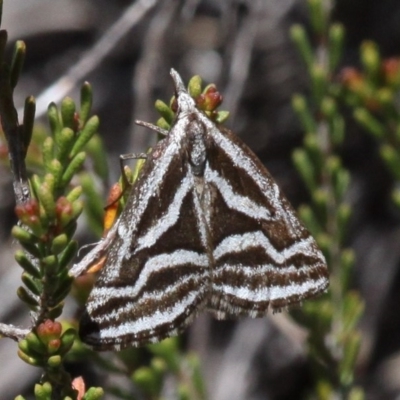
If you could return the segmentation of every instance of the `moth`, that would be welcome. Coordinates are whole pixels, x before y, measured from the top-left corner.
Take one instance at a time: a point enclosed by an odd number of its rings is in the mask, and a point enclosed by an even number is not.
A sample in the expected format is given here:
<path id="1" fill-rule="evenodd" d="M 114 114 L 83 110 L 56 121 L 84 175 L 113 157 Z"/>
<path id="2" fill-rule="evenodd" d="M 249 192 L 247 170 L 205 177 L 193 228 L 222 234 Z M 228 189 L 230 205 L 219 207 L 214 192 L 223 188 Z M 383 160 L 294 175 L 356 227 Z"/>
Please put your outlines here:
<path id="1" fill-rule="evenodd" d="M 184 330 L 199 312 L 206 310 L 219 319 L 243 316 L 262 317 L 270 310 L 278 311 L 324 292 L 328 285 L 328 271 L 326 262 L 314 239 L 298 219 L 292 207 L 260 160 L 240 139 L 227 129 L 217 125 L 195 107 L 195 103 L 186 90 L 178 73 L 171 69 L 177 101 L 176 119 L 165 139 L 161 140 L 148 155 L 140 174 L 129 195 L 126 206 L 107 238 L 101 245 L 106 251 L 106 260 L 88 300 L 80 325 L 80 336 L 85 343 L 97 350 L 118 350 L 131 346 L 142 346 L 177 334 Z M 89 258 L 99 251 L 95 248 Z"/>

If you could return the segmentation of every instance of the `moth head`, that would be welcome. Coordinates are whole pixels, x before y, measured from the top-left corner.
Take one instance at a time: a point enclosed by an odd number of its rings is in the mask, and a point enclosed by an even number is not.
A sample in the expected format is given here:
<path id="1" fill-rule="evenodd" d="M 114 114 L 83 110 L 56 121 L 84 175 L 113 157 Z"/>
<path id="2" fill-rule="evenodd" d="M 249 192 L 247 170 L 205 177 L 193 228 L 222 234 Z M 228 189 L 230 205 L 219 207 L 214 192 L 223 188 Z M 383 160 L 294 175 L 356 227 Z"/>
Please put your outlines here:
<path id="1" fill-rule="evenodd" d="M 186 89 L 183 83 L 182 79 L 176 70 L 171 69 L 170 74 L 173 80 L 174 84 L 177 102 L 178 108 L 177 112 L 192 112 L 196 110 L 195 102 L 189 94 Z"/>

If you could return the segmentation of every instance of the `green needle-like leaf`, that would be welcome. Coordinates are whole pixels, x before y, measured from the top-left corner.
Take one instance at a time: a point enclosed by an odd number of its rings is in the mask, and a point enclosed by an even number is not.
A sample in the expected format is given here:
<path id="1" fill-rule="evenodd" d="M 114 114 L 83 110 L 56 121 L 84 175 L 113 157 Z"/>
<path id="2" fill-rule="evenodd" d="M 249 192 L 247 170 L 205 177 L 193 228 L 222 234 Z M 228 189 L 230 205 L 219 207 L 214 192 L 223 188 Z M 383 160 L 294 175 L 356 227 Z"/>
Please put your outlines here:
<path id="1" fill-rule="evenodd" d="M 17 41 L 15 45 L 13 57 L 11 64 L 10 77 L 10 83 L 13 90 L 16 86 L 23 66 L 25 58 L 26 52 L 26 46 L 24 42 L 22 41 Z"/>

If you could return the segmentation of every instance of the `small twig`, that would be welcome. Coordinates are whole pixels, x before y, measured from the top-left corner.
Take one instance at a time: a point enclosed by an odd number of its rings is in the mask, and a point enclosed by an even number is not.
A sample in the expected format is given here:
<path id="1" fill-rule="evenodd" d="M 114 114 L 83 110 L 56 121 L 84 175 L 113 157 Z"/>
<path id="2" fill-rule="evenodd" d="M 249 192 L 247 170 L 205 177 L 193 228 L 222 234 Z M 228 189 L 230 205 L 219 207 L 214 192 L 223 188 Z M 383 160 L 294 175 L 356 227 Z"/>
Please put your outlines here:
<path id="1" fill-rule="evenodd" d="M 189 21 L 192 20 L 195 14 L 199 4 L 201 0 L 186 0 L 182 6 L 181 13 L 181 20 L 183 25 Z"/>
<path id="2" fill-rule="evenodd" d="M 27 329 L 18 328 L 12 325 L 8 325 L 3 323 L 0 323 L 0 335 L 6 337 L 13 339 L 14 341 L 18 341 L 24 338 L 30 331 L 31 330 Z"/>
<path id="3" fill-rule="evenodd" d="M 309 333 L 307 329 L 300 325 L 295 321 L 287 313 L 283 312 L 274 315 L 268 314 L 268 317 L 271 322 L 280 332 L 293 346 L 299 354 L 306 354 L 307 339 Z"/>
<path id="4" fill-rule="evenodd" d="M 142 55 L 136 66 L 132 82 L 133 82 L 134 101 L 135 107 L 134 115 L 138 115 L 145 120 L 151 120 L 153 115 L 149 106 L 152 102 L 152 95 L 155 84 L 154 77 L 158 76 L 162 65 L 166 63 L 165 56 L 166 39 L 171 25 L 177 22 L 173 19 L 180 2 L 170 2 L 166 1 L 162 5 L 151 20 L 145 36 L 143 40 L 146 45 L 143 50 Z M 155 143 L 155 139 L 139 130 L 139 132 L 134 125 L 131 128 L 131 141 L 128 147 L 143 151 Z"/>
<path id="5" fill-rule="evenodd" d="M 234 48 L 230 65 L 229 76 L 229 81 L 228 85 L 224 91 L 224 97 L 226 100 L 223 105 L 229 110 L 234 119 L 239 101 L 242 96 L 245 83 L 248 77 L 252 52 L 253 50 L 255 37 L 257 32 L 262 4 L 260 0 L 257 0 L 253 2 L 249 2 L 249 7 L 251 7 L 251 12 L 241 27 L 235 39 Z"/>
<path id="6" fill-rule="evenodd" d="M 85 53 L 82 57 L 65 75 L 60 78 L 37 97 L 37 103 L 36 116 L 40 117 L 44 115 L 50 102 L 58 102 L 64 97 L 83 79 L 93 70 L 100 65 L 101 61 L 110 53 L 112 52 L 116 45 L 136 24 L 140 22 L 145 15 L 152 7 L 156 5 L 156 0 L 139 0 L 128 7 L 123 14 L 105 33 L 92 48 Z"/>

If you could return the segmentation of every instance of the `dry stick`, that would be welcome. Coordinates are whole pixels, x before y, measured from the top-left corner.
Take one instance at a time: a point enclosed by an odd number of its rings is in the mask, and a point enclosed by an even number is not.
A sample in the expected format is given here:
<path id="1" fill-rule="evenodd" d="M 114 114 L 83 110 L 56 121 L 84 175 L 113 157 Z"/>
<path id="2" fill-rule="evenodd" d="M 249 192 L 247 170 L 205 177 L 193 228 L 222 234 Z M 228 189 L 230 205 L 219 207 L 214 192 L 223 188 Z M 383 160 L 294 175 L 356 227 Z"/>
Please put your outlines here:
<path id="1" fill-rule="evenodd" d="M 186 0 L 182 6 L 181 13 L 181 20 L 183 24 L 184 24 L 193 19 L 194 16 L 197 8 L 201 0 Z"/>
<path id="2" fill-rule="evenodd" d="M 0 335 L 6 337 L 10 338 L 16 341 L 20 341 L 19 340 L 24 338 L 30 331 L 29 329 L 24 329 L 18 328 L 12 325 L 8 325 L 3 323 L 0 323 Z"/>
<path id="3" fill-rule="evenodd" d="M 242 25 L 236 36 L 229 73 L 229 81 L 228 85 L 224 91 L 224 107 L 229 110 L 230 114 L 235 117 L 239 101 L 242 95 L 249 71 L 252 51 L 253 51 L 254 40 L 257 32 L 258 24 L 261 8 L 261 0 L 257 0 L 250 4 L 251 10 L 249 15 L 246 20 Z"/>
<path id="4" fill-rule="evenodd" d="M 156 14 L 150 22 L 144 40 L 145 46 L 141 58 L 137 63 L 132 81 L 134 97 L 135 110 L 132 115 L 138 115 L 145 120 L 152 120 L 153 112 L 150 116 L 149 106 L 152 102 L 152 92 L 154 85 L 154 77 L 158 75 L 158 71 L 161 70 L 160 66 L 165 63 L 164 54 L 165 56 L 165 41 L 168 36 L 168 29 L 173 21 L 172 20 L 178 6 L 178 2 L 164 2 L 163 6 L 158 9 Z M 144 131 L 137 130 L 134 124 L 131 128 L 131 138 L 129 148 L 134 148 L 135 150 L 144 151 L 149 147 L 155 143 L 155 136 L 146 134 Z"/>
<path id="5" fill-rule="evenodd" d="M 136 24 L 140 22 L 145 15 L 158 2 L 155 0 L 141 0 L 134 3 L 125 10 L 123 14 L 105 33 L 92 48 L 83 55 L 79 62 L 69 69 L 65 75 L 60 78 L 38 96 L 37 101 L 36 116 L 39 117 L 44 115 L 50 102 L 58 102 L 64 97 L 83 79 L 93 70 L 98 67 L 100 63 L 108 54 L 112 52 L 116 45 Z"/>

